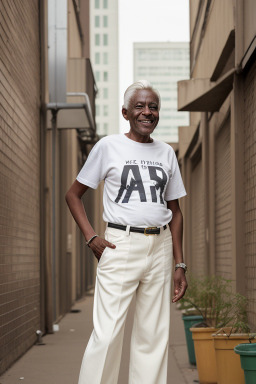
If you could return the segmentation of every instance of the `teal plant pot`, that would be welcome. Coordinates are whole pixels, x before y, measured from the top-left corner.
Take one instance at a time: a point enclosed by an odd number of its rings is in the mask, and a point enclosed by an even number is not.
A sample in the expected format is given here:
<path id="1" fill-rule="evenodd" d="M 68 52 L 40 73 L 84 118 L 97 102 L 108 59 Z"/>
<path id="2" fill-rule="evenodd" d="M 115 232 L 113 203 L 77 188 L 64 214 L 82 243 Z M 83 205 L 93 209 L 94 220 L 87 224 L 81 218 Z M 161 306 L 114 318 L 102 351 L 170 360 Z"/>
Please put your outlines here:
<path id="1" fill-rule="evenodd" d="M 194 346 L 194 342 L 192 338 L 192 333 L 190 330 L 191 327 L 197 323 L 198 323 L 203 320 L 203 317 L 200 315 L 194 315 L 186 316 L 188 315 L 183 315 L 182 317 L 184 324 L 185 333 L 187 346 L 188 356 L 190 364 L 195 365 L 196 365 L 196 360 Z"/>
<path id="2" fill-rule="evenodd" d="M 244 343 L 236 346 L 234 349 L 235 352 L 240 355 L 240 359 L 242 368 L 244 370 L 245 380 L 245 384 L 255 384 L 256 382 L 256 343 Z"/>

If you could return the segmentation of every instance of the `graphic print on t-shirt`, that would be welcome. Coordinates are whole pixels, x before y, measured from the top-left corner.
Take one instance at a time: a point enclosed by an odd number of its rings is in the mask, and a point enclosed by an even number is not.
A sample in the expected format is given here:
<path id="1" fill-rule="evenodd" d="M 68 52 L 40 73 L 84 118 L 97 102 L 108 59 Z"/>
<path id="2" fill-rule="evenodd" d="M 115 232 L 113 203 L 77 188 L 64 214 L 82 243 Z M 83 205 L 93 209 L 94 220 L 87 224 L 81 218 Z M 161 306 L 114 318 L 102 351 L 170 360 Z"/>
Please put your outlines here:
<path id="1" fill-rule="evenodd" d="M 133 193 L 138 193 L 141 202 L 147 202 L 147 200 L 144 183 L 150 181 L 150 190 L 151 200 L 153 203 L 157 203 L 159 199 L 159 203 L 164 204 L 164 200 L 163 196 L 165 187 L 168 180 L 167 175 L 163 168 L 161 163 L 150 161 L 141 160 L 139 165 L 136 160 L 128 160 L 124 166 L 122 171 L 121 178 L 121 183 L 118 194 L 114 202 L 118 203 L 121 199 L 121 203 L 129 203 L 130 198 Z M 144 177 L 143 179 L 142 173 L 144 173 Z M 148 174 L 145 177 L 145 172 Z"/>

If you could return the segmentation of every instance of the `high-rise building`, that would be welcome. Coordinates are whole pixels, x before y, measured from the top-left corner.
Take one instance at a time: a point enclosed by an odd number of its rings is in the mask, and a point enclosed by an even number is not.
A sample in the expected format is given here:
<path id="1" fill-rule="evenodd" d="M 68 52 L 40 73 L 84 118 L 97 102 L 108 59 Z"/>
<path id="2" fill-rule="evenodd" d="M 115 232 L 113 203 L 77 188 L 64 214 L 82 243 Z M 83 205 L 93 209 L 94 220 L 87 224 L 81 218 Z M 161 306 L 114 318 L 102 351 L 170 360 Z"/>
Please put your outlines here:
<path id="1" fill-rule="evenodd" d="M 153 135 L 156 138 L 168 142 L 178 142 L 178 127 L 187 125 L 189 121 L 189 114 L 186 112 L 177 112 L 177 82 L 182 79 L 189 78 L 189 43 L 185 42 L 144 42 L 142 43 L 134 43 L 134 81 L 145 79 L 151 82 L 158 90 L 161 96 L 161 106 L 159 123 Z"/>
<path id="2" fill-rule="evenodd" d="M 93 65 L 94 73 L 98 89 L 96 101 L 96 117 L 97 131 L 100 136 L 119 132 L 119 105 L 118 82 L 118 0 L 90 0 L 90 42 L 91 60 Z"/>

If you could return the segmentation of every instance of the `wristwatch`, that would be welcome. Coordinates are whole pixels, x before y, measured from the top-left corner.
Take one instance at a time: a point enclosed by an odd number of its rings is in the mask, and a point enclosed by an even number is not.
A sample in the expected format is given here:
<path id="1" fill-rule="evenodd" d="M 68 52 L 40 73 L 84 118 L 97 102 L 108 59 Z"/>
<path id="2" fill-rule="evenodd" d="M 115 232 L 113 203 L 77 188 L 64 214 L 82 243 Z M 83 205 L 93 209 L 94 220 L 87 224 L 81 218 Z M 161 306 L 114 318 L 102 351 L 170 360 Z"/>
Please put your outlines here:
<path id="1" fill-rule="evenodd" d="M 187 265 L 184 263 L 179 263 L 175 265 L 175 271 L 179 268 L 183 268 L 185 273 L 187 270 Z"/>

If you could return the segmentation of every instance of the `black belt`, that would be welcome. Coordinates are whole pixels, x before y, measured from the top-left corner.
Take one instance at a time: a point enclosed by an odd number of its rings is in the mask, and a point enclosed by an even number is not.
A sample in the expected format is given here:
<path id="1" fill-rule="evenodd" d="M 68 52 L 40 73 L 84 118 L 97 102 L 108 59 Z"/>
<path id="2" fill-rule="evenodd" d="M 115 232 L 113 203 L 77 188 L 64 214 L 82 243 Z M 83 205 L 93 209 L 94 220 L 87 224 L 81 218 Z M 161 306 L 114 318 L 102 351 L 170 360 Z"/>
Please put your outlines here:
<path id="1" fill-rule="evenodd" d="M 141 227 L 132 227 L 131 225 L 130 230 L 130 232 L 133 232 L 142 233 L 146 235 L 151 235 L 160 234 L 160 232 L 161 228 L 155 227 L 139 228 Z M 128 226 L 118 224 L 110 223 L 108 223 L 108 227 L 118 229 L 125 231 L 126 231 L 127 227 Z M 167 225 L 164 225 L 163 227 L 164 231 L 167 227 Z"/>

